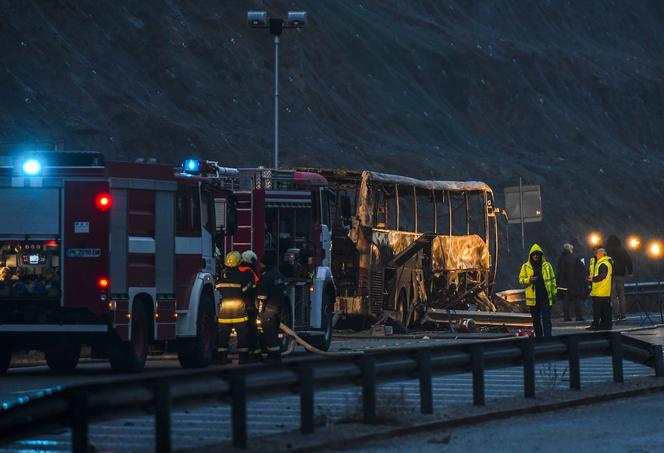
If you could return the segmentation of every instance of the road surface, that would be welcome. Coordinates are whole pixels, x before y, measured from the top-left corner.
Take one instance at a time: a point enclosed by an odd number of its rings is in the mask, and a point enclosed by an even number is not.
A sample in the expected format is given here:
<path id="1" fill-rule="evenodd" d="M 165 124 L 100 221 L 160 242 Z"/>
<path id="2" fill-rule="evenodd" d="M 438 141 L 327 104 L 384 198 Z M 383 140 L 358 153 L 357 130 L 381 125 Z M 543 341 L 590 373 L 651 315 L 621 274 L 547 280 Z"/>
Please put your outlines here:
<path id="1" fill-rule="evenodd" d="M 612 402 L 541 414 L 510 418 L 457 429 L 433 431 L 412 436 L 404 436 L 346 450 L 360 453 L 419 452 L 467 452 L 480 451 L 503 452 L 637 452 L 664 452 L 664 394 L 655 394 L 650 396 L 619 400 Z"/>

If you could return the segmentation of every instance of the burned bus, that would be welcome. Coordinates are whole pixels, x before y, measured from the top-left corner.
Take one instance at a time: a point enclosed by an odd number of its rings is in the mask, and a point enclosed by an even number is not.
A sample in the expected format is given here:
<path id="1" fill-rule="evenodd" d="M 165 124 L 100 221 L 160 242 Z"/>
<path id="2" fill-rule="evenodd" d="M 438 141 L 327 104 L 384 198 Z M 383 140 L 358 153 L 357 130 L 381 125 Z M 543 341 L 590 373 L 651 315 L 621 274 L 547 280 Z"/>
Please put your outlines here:
<path id="1" fill-rule="evenodd" d="M 332 269 L 337 290 L 335 311 L 343 318 L 359 315 L 366 319 L 392 319 L 408 327 L 423 321 L 446 321 L 451 314 L 479 310 L 493 313 L 497 309 L 491 301 L 497 268 L 498 246 L 498 221 L 496 214 L 503 211 L 495 208 L 492 189 L 484 182 L 463 182 L 433 181 L 367 171 L 319 170 L 336 194 L 336 203 L 332 203 Z"/>

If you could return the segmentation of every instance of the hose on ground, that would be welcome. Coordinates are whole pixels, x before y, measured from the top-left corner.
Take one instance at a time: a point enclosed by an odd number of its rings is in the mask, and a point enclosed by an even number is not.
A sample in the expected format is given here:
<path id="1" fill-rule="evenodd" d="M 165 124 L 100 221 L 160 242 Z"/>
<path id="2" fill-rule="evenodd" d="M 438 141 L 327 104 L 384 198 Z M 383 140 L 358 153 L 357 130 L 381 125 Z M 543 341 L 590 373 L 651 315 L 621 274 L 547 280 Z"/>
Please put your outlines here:
<path id="1" fill-rule="evenodd" d="M 294 343 L 296 343 L 302 346 L 309 352 L 317 354 L 324 356 L 341 356 L 361 354 L 364 352 L 362 351 L 342 351 L 334 352 L 324 351 L 317 348 L 313 346 L 304 340 L 294 331 L 284 324 L 280 322 L 280 326 L 281 331 L 290 336 L 294 339 L 295 342 L 290 342 L 288 350 L 283 352 L 282 355 L 286 355 L 292 352 L 294 347 Z"/>

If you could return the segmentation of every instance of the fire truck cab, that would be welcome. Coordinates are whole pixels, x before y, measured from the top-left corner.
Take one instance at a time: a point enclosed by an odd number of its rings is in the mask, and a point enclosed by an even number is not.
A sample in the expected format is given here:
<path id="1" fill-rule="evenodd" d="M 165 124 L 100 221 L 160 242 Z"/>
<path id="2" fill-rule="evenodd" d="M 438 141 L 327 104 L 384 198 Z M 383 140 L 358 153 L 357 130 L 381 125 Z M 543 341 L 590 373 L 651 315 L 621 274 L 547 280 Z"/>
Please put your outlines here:
<path id="1" fill-rule="evenodd" d="M 204 367 L 211 361 L 216 345 L 216 314 L 218 298 L 214 290 L 216 242 L 220 244 L 217 231 L 215 196 L 224 193 L 205 178 L 175 173 L 172 166 L 152 163 L 106 162 L 101 154 L 88 152 L 57 152 L 5 158 L 0 163 L 0 269 L 0 372 L 6 372 L 13 350 L 43 350 L 49 367 L 59 370 L 73 369 L 78 364 L 82 344 L 91 346 L 93 356 L 108 357 L 114 371 L 138 371 L 144 367 L 149 347 L 177 352 L 182 367 Z"/>
<path id="2" fill-rule="evenodd" d="M 331 268 L 331 248 L 330 223 L 335 197 L 323 176 L 310 172 L 256 168 L 235 169 L 219 166 L 216 162 L 188 160 L 183 165 L 184 170 L 218 182 L 220 191 L 215 197 L 217 230 L 226 233 L 221 254 L 234 250 L 238 251 L 253 250 L 259 257 L 266 253 L 274 254 L 287 283 L 287 295 L 284 305 L 287 309 L 282 313 L 282 322 L 292 328 L 308 342 L 319 349 L 326 350 L 331 346 L 335 289 Z M 233 224 L 234 232 L 228 231 L 228 224 Z M 289 341 L 288 336 L 283 336 L 284 344 Z M 233 219 L 228 219 L 227 214 L 233 215 Z"/>

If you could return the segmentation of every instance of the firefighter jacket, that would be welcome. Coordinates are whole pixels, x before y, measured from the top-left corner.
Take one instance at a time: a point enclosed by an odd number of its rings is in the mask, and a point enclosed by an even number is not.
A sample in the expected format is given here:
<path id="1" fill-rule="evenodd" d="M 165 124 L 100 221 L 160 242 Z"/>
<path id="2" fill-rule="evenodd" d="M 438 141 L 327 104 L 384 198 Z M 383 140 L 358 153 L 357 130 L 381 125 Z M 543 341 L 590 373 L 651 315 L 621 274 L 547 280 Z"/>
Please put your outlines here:
<path id="1" fill-rule="evenodd" d="M 276 269 L 269 269 L 263 272 L 258 283 L 257 292 L 257 299 L 261 305 L 263 312 L 268 305 L 272 309 L 280 309 L 285 298 L 285 281 L 283 275 Z"/>
<path id="2" fill-rule="evenodd" d="M 522 265 L 519 276 L 519 283 L 525 287 L 525 292 L 526 304 L 529 306 L 535 306 L 537 301 L 536 286 L 536 282 L 531 282 L 530 278 L 535 275 L 535 271 L 531 263 L 530 258 L 534 252 L 538 252 L 542 253 L 541 262 L 541 269 L 542 278 L 546 291 L 549 305 L 553 305 L 553 298 L 557 293 L 557 286 L 553 266 L 546 260 L 540 247 L 536 243 L 530 248 L 529 259 Z"/>
<path id="3" fill-rule="evenodd" d="M 236 268 L 227 268 L 223 273 L 221 278 L 215 287 L 221 292 L 221 304 L 219 312 L 218 322 L 222 324 L 247 322 L 248 318 L 247 311 L 244 299 L 246 293 L 250 288 L 253 282 L 249 273 L 243 272 Z"/>
<path id="4" fill-rule="evenodd" d="M 592 280 L 591 297 L 600 297 L 607 298 L 611 296 L 612 279 L 613 269 L 613 261 L 609 256 L 605 256 L 598 260 L 594 269 L 594 274 Z"/>
<path id="5" fill-rule="evenodd" d="M 252 308 L 252 309 L 256 307 L 256 291 L 259 278 L 255 271 L 249 266 L 244 265 L 240 265 L 238 268 L 240 272 L 247 274 L 251 280 L 251 284 L 250 288 L 246 291 L 243 298 L 248 308 Z"/>

